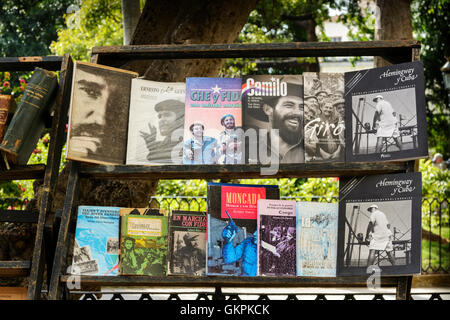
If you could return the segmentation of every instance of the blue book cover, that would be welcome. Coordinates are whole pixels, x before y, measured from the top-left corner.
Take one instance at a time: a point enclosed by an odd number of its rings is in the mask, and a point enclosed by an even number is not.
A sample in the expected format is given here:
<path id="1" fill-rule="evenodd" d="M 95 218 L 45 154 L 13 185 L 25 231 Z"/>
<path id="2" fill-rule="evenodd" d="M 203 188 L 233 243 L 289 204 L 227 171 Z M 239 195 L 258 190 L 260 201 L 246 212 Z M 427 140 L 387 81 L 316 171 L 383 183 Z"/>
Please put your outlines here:
<path id="1" fill-rule="evenodd" d="M 324 277 L 336 277 L 336 272 L 337 246 L 338 203 L 310 202 L 297 202 L 297 276 Z"/>
<path id="2" fill-rule="evenodd" d="M 258 199 L 279 199 L 279 188 L 275 185 L 252 185 L 240 184 L 208 183 L 207 188 L 208 215 L 207 240 L 207 275 L 238 276 L 257 276 L 257 203 Z"/>
<path id="3" fill-rule="evenodd" d="M 241 78 L 212 78 L 192 77 L 186 79 L 186 95 L 183 158 L 183 164 L 244 164 L 243 151 L 242 111 L 241 96 Z"/>
<path id="4" fill-rule="evenodd" d="M 119 244 L 119 207 L 89 206 L 79 206 L 77 222 L 73 255 L 73 261 L 71 269 L 72 274 L 108 276 L 114 276 L 118 275 L 118 266 L 119 258 L 118 254 Z"/>

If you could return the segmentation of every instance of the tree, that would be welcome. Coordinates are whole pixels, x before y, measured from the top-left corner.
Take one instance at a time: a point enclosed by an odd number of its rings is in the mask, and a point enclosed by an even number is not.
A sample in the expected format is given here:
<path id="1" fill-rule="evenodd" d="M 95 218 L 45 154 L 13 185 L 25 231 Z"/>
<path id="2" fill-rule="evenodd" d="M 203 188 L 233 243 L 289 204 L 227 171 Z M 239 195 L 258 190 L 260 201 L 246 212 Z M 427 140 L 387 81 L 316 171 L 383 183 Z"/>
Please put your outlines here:
<path id="1" fill-rule="evenodd" d="M 21 56 L 44 56 L 51 53 L 48 47 L 51 42 L 57 39 L 57 30 L 62 27 L 64 22 L 63 15 L 74 0 L 44 0 L 40 1 L 32 0 L 23 0 L 19 1 L 9 0 L 3 0 L 0 6 L 0 55 L 8 57 Z"/>
<path id="2" fill-rule="evenodd" d="M 231 0 L 227 1 L 223 0 L 212 2 L 204 0 L 190 1 L 176 0 L 168 2 L 160 0 L 156 1 L 147 1 L 143 9 L 131 42 L 133 44 L 148 44 L 231 43 L 236 40 L 251 11 L 256 6 L 256 0 L 246 1 Z M 70 24 L 69 28 L 59 31 L 59 41 L 52 44 L 52 50 L 61 53 L 74 52 L 82 58 L 87 59 L 87 48 L 99 45 L 108 45 L 107 42 L 122 40 L 117 34 L 122 31 L 120 4 L 118 0 L 108 4 L 103 0 L 85 0 L 75 16 L 67 16 L 66 21 L 79 17 L 77 25 Z M 82 179 L 80 183 L 79 204 L 88 203 L 92 205 L 111 205 L 127 207 L 138 207 L 147 206 L 151 196 L 157 188 L 158 180 L 121 181 L 117 180 Z M 181 60 L 139 61 L 133 61 L 121 67 L 132 70 L 150 79 L 158 81 L 182 81 L 189 76 L 217 76 L 224 62 L 222 59 L 205 59 L 193 60 L 179 59 Z M 63 206 L 68 174 L 68 169 L 64 168 L 58 180 L 57 192 L 54 199 L 54 208 L 59 208 Z M 98 32 L 105 29 L 113 31 L 110 39 L 105 39 L 105 33 Z M 105 20 L 111 22 L 108 26 L 103 26 Z"/>
<path id="3" fill-rule="evenodd" d="M 413 27 L 416 39 L 420 41 L 422 46 L 421 53 L 421 59 L 424 64 L 426 94 L 427 110 L 427 125 L 429 146 L 436 152 L 442 153 L 446 159 L 450 158 L 450 104 L 440 69 L 445 63 L 445 57 L 450 57 L 450 18 L 448 12 L 450 12 L 450 0 L 437 0 L 439 1 L 427 0 L 421 1 L 417 0 L 413 0 L 411 8 L 413 17 Z"/>

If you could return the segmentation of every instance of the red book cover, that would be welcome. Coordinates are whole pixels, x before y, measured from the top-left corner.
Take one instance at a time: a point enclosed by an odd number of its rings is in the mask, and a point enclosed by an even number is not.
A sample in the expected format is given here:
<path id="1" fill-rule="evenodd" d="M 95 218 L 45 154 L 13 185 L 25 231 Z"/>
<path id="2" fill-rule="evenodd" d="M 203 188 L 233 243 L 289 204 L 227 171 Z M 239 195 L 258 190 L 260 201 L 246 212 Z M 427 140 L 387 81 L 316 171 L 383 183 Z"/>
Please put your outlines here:
<path id="1" fill-rule="evenodd" d="M 279 186 L 226 184 L 216 183 L 208 183 L 207 191 L 208 203 L 208 216 L 207 239 L 208 246 L 207 275 L 253 276 L 257 276 L 257 201 L 260 199 L 279 199 Z"/>

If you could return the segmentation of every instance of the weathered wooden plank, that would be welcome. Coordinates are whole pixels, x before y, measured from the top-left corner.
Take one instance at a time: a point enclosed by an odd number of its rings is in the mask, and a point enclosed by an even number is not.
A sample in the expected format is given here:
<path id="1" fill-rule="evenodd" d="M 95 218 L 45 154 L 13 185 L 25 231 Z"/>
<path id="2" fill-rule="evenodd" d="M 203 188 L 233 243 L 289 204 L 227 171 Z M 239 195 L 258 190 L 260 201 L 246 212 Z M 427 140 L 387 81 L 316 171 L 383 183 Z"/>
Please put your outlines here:
<path id="1" fill-rule="evenodd" d="M 173 165 L 151 166 L 123 165 L 83 165 L 80 169 L 80 174 L 84 177 L 89 177 L 111 179 L 115 178 L 120 179 L 200 179 L 223 178 L 241 178 L 245 176 L 247 178 L 282 178 L 324 177 L 357 176 L 371 174 L 405 172 L 408 165 L 404 162 L 376 162 L 374 163 L 322 163 L 300 164 L 281 164 L 275 175 L 263 175 L 261 169 L 269 167 L 257 165 Z"/>
<path id="2" fill-rule="evenodd" d="M 13 277 L 26 276 L 30 273 L 30 269 L 31 263 L 30 261 L 0 261 L 0 276 L 3 277 Z"/>
<path id="3" fill-rule="evenodd" d="M 396 294 L 396 299 L 399 300 L 408 300 L 410 299 L 410 295 L 412 283 L 412 276 L 404 276 L 402 277 L 398 277 L 398 280 Z"/>
<path id="4" fill-rule="evenodd" d="M 260 287 L 302 287 L 307 286 L 330 287 L 360 286 L 367 287 L 367 277 L 341 277 L 331 278 L 309 277 L 297 277 L 293 278 L 281 277 L 238 277 L 216 276 L 191 277 L 183 276 L 168 276 L 162 277 L 140 276 L 119 276 L 115 277 L 103 276 L 76 276 L 81 285 L 114 286 L 125 286 L 129 287 L 136 286 L 187 286 L 191 287 L 202 286 L 220 286 L 224 287 L 229 286 Z M 398 277 L 381 277 L 381 286 L 386 287 L 395 287 L 398 283 Z M 71 282 L 75 279 L 73 275 L 63 275 L 61 278 L 61 283 Z"/>
<path id="5" fill-rule="evenodd" d="M 38 223 L 39 211 L 14 210 L 0 210 L 0 222 L 7 222 L 28 223 Z"/>
<path id="6" fill-rule="evenodd" d="M 29 165 L 15 166 L 8 170 L 0 170 L 0 181 L 21 180 L 38 179 L 42 179 L 45 173 L 46 165 L 42 164 L 38 164 L 34 165 Z M 0 161 L 4 161 L 1 158 Z"/>
<path id="7" fill-rule="evenodd" d="M 62 285 L 60 281 L 60 275 L 65 274 L 66 261 L 69 241 L 68 242 L 69 232 L 69 227 L 72 215 L 76 208 L 78 196 L 79 180 L 79 176 L 78 172 L 79 166 L 78 162 L 69 161 L 70 169 L 66 196 L 63 211 L 61 217 L 57 242 L 52 272 L 49 287 L 49 291 L 48 295 L 50 300 L 55 300 L 60 299 L 62 292 Z"/>
<path id="8" fill-rule="evenodd" d="M 55 192 L 60 163 L 62 149 L 65 139 L 65 125 L 67 122 L 67 117 L 70 100 L 71 85 L 72 81 L 73 62 L 69 55 L 65 55 L 61 67 L 60 81 L 56 101 L 57 106 L 53 120 L 50 136 L 50 143 L 48 152 L 47 163 L 42 190 L 43 188 L 39 211 L 40 211 L 36 234 L 33 257 L 28 289 L 28 299 L 39 299 L 41 291 L 44 272 L 44 257 L 50 258 L 47 253 L 44 238 L 44 232 L 46 219 L 52 208 L 52 196 Z"/>
<path id="9" fill-rule="evenodd" d="M 26 57 L 4 57 L 0 58 L 0 71 L 33 71 L 37 67 L 52 71 L 58 71 L 61 69 L 62 57 L 60 56 L 28 56 Z"/>
<path id="10" fill-rule="evenodd" d="M 344 42 L 301 42 L 279 43 L 249 44 L 201 44 L 179 45 L 138 45 L 120 46 L 94 47 L 92 51 L 92 56 L 97 55 L 97 63 L 114 66 L 120 65 L 127 61 L 143 59 L 194 59 L 225 58 L 244 57 L 248 58 L 267 57 L 302 57 L 335 56 L 384 56 L 394 63 L 411 61 L 413 48 L 420 48 L 420 43 L 417 41 L 405 40 L 386 40 L 384 41 L 378 41 L 356 42 L 352 41 Z"/>

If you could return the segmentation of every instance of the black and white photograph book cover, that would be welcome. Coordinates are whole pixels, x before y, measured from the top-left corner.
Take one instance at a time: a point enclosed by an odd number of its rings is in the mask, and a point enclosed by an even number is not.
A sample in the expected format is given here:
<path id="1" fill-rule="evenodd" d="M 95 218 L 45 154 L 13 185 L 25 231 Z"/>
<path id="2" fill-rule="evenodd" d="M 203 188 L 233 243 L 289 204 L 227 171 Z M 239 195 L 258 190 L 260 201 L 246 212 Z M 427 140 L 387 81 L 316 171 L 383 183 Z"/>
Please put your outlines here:
<path id="1" fill-rule="evenodd" d="M 428 155 L 423 63 L 419 61 L 345 73 L 346 156 L 346 161 L 352 162 L 403 160 L 417 159 L 429 156 Z"/>
<path id="2" fill-rule="evenodd" d="M 126 164 L 131 165 L 147 165 L 178 164 L 182 164 L 182 154 L 184 127 L 186 86 L 184 82 L 160 82 L 148 80 L 140 78 L 132 79 L 130 103 Z"/>
<path id="3" fill-rule="evenodd" d="M 420 172 L 408 173 L 341 178 L 339 188 L 339 206 L 337 272 L 337 276 L 357 276 L 370 275 L 377 271 L 380 276 L 421 274 L 421 197 L 422 189 Z"/>
<path id="4" fill-rule="evenodd" d="M 344 73 L 327 73 L 303 72 L 304 90 L 304 102 L 305 162 L 345 162 L 345 111 L 344 88 Z"/>

